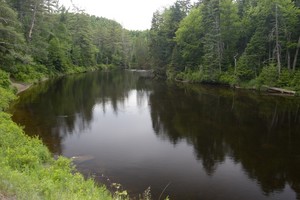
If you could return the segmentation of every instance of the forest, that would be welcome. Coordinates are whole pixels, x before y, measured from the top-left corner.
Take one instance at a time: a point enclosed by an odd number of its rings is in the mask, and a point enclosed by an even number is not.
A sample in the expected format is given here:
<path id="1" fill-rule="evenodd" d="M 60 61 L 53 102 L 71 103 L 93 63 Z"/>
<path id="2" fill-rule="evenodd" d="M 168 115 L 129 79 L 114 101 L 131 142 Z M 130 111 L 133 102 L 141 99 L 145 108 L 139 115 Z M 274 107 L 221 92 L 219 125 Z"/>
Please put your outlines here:
<path id="1" fill-rule="evenodd" d="M 292 88 L 296 90 L 300 89 L 299 57 L 300 37 L 300 1 L 282 0 L 203 0 L 191 6 L 190 1 L 181 1 L 177 0 L 174 5 L 160 12 L 158 11 L 154 13 L 150 32 L 149 47 L 152 65 L 158 74 L 171 79 L 196 82 L 229 84 L 234 86 L 257 87 L 264 85 Z"/>
<path id="2" fill-rule="evenodd" d="M 110 67 L 152 69 L 157 77 L 180 81 L 226 84 L 231 86 L 258 87 L 265 85 L 292 89 L 298 91 L 300 87 L 299 57 L 300 39 L 300 0 L 282 0 L 201 0 L 192 4 L 190 0 L 178 0 L 169 7 L 158 10 L 153 13 L 152 24 L 150 30 L 140 31 L 125 30 L 118 22 L 101 17 L 88 15 L 74 5 L 71 10 L 59 5 L 57 0 L 1 0 L 0 25 L 0 69 L 10 74 L 11 78 L 27 82 L 47 76 L 84 71 L 93 68 L 106 68 Z"/>
<path id="3" fill-rule="evenodd" d="M 12 101 L 18 98 L 11 82 L 33 83 L 51 77 L 94 70 L 131 69 L 147 69 L 153 71 L 155 77 L 170 81 L 226 85 L 236 87 L 260 89 L 266 87 L 275 87 L 300 92 L 300 0 L 199 0 L 193 3 L 189 0 L 177 0 L 173 5 L 154 11 L 150 30 L 138 31 L 125 29 L 120 23 L 103 17 L 90 15 L 77 7 L 67 8 L 59 4 L 58 0 L 0 0 L 0 181 L 0 199 L 10 197 L 20 199 L 97 199 L 120 199 L 119 195 L 127 195 L 126 191 L 112 195 L 105 187 L 100 187 L 91 179 L 86 180 L 81 174 L 77 173 L 70 160 L 62 157 L 54 158 L 40 139 L 27 136 L 22 128 L 12 121 L 11 114 L 6 113 Z M 215 95 L 213 89 L 208 92 L 189 90 L 186 84 L 178 84 L 183 88 L 173 93 L 169 90 L 163 90 L 161 84 L 157 84 L 150 96 L 151 115 L 153 128 L 157 135 L 168 139 L 175 144 L 179 139 L 184 138 L 182 133 L 189 133 L 186 140 L 195 146 L 195 154 L 198 160 L 202 158 L 204 167 L 208 174 L 213 174 L 216 165 L 225 159 L 222 149 L 226 140 L 232 152 L 240 150 L 241 154 L 237 154 L 236 161 L 244 161 L 240 155 L 251 152 L 249 157 L 244 160 L 246 170 L 252 178 L 257 178 L 266 194 L 283 189 L 287 181 L 295 191 L 299 191 L 297 164 L 299 155 L 297 147 L 298 135 L 293 136 L 297 131 L 299 106 L 285 108 L 289 103 L 281 105 L 279 98 L 273 101 L 250 99 L 249 104 L 255 109 L 248 109 L 244 98 L 240 98 L 234 94 L 227 95 L 230 99 L 217 94 L 214 100 L 207 98 Z M 123 90 L 128 91 L 135 82 L 125 81 L 120 77 L 100 79 L 94 73 L 90 73 L 89 79 L 81 86 L 74 85 L 74 90 L 66 90 L 82 77 L 58 80 L 59 87 L 49 88 L 55 93 L 60 94 L 57 102 L 46 100 L 47 105 L 56 103 L 55 109 L 50 106 L 39 110 L 53 110 L 57 112 L 80 109 L 83 102 L 87 104 L 84 117 L 90 121 L 96 97 L 101 96 L 100 102 L 104 105 L 108 100 L 112 102 L 113 109 L 117 111 L 117 100 L 119 96 L 125 101 Z M 291 142 L 291 148 L 284 144 L 275 148 L 268 143 L 248 149 L 249 141 L 268 139 L 272 129 L 285 131 L 292 127 L 292 131 L 282 135 L 275 131 L 275 139 Z M 243 122 L 249 129 L 263 123 L 271 127 L 262 134 L 258 131 L 245 136 L 245 140 L 237 141 L 237 133 L 241 134 L 240 126 Z M 57 117 L 46 114 L 35 121 L 38 125 L 42 120 L 58 122 Z M 261 116 L 260 123 L 252 124 L 256 116 L 248 110 L 253 110 Z M 144 84 L 153 82 L 148 78 L 137 90 L 144 92 L 147 88 Z M 236 119 L 239 125 L 227 127 L 230 118 Z M 267 162 L 257 162 L 257 157 L 266 160 L 261 155 L 267 151 Z M 274 174 L 279 174 L 280 181 L 269 183 Z M 75 125 L 71 118 L 65 118 L 70 129 Z M 196 127 L 194 132 L 190 131 L 194 121 L 198 124 L 202 122 L 201 127 Z M 270 168 L 265 171 L 258 167 L 262 163 Z M 212 127 L 214 121 L 222 122 L 220 127 Z M 215 134 L 205 135 L 205 130 L 215 130 Z M 61 140 L 61 135 L 56 131 L 52 136 Z M 25 120 L 33 121 L 34 116 L 26 115 Z M 189 98 L 178 97 L 180 90 Z M 285 164 L 274 162 L 274 155 Z M 222 129 L 232 131 L 226 134 L 220 134 Z M 69 97 L 66 91 L 72 91 L 73 99 Z M 187 120 L 186 113 L 191 113 L 191 119 Z M 295 152 L 292 156 L 286 156 L 291 150 Z M 195 92 L 198 96 L 199 100 L 193 100 Z M 109 84 L 105 86 L 101 80 L 106 80 Z M 39 93 L 49 89 L 44 86 Z M 227 105 L 223 111 L 219 105 Z M 124 87 L 118 91 L 116 85 Z M 92 85 L 90 93 L 86 88 Z M 59 154 L 62 148 L 56 147 Z M 193 103 L 198 106 L 189 108 Z M 222 113 L 227 118 L 221 119 Z M 237 144 L 243 144 L 241 149 Z M 216 162 L 211 162 L 212 156 Z M 156 97 L 163 96 L 163 100 Z M 48 132 L 53 129 L 47 127 Z M 293 172 L 289 174 L 288 168 Z"/>
<path id="4" fill-rule="evenodd" d="M 123 68 L 147 67 L 147 32 L 131 31 L 125 30 L 120 24 L 113 20 L 89 15 L 75 6 L 71 10 L 59 5 L 57 0 L 0 0 L 0 13 L 0 69 L 9 73 L 12 78 L 22 81 L 29 82 L 33 79 L 38 79 L 45 75 L 50 75 L 70 73 L 81 71 L 90 68 L 99 68 L 117 66 Z"/>

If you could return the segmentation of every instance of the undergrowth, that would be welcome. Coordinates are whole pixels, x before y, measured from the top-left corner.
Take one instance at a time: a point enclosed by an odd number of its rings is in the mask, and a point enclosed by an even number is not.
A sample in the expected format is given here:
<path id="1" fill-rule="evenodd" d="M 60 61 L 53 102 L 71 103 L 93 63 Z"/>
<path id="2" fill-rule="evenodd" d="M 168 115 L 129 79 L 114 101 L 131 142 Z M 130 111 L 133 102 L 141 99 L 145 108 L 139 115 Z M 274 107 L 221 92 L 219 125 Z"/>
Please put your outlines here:
<path id="1" fill-rule="evenodd" d="M 42 143 L 38 138 L 31 138 L 24 134 L 23 130 L 16 124 L 12 121 L 9 114 L 0 111 L 0 154 L 1 158 L 0 165 L 0 191 L 5 191 L 5 193 L 18 199 L 33 199 L 31 200 L 40 199 L 103 199 L 103 200 L 112 199 L 111 194 L 107 191 L 105 187 L 100 187 L 95 184 L 93 180 L 85 180 L 83 176 L 77 172 L 69 159 L 60 156 L 56 161 L 52 156 L 48 149 Z"/>
<path id="2" fill-rule="evenodd" d="M 117 196 L 113 198 L 111 193 L 103 186 L 99 186 L 91 179 L 85 180 L 83 176 L 75 170 L 70 159 L 59 157 L 56 161 L 47 148 L 38 138 L 32 138 L 26 135 L 21 127 L 13 122 L 9 114 L 4 112 L 8 107 L 10 102 L 16 98 L 15 92 L 10 85 L 8 74 L 0 70 L 0 154 L 0 196 L 11 197 L 20 200 L 38 200 L 42 199 L 53 200 L 61 199 L 70 200 L 99 199 L 103 200 L 118 199 L 122 199 Z"/>
<path id="3" fill-rule="evenodd" d="M 209 71 L 197 70 L 187 70 L 183 72 L 172 73 L 172 76 L 168 75 L 172 78 L 176 80 L 198 83 L 216 83 L 233 86 L 238 86 L 244 88 L 249 88 L 253 89 L 254 88 L 259 89 L 264 85 L 272 87 L 277 87 L 287 89 L 294 90 L 299 93 L 300 89 L 300 71 L 295 71 L 289 70 L 285 68 L 282 69 L 280 75 L 278 73 L 277 66 L 270 64 L 272 65 L 265 66 L 257 77 L 245 80 L 241 78 L 240 72 L 234 72 L 235 70 L 231 67 L 225 72 L 217 73 L 213 76 L 210 75 Z"/>
<path id="4" fill-rule="evenodd" d="M 125 200 L 130 199 L 126 190 L 119 189 L 120 185 L 115 183 L 117 190 L 112 193 L 108 191 L 106 187 L 97 185 L 93 179 L 85 179 L 82 174 L 78 173 L 75 168 L 70 159 L 60 156 L 55 160 L 48 149 L 38 137 L 30 137 L 26 135 L 21 127 L 12 121 L 10 114 L 5 112 L 9 105 L 9 103 L 17 98 L 16 92 L 11 86 L 8 73 L 0 70 L 0 159 L 0 198 L 8 199 L 29 200 L 92 200 Z M 151 196 L 147 192 L 147 195 L 144 195 L 138 199 L 150 200 Z M 80 67 L 72 72 L 82 72 Z M 36 75 L 30 75 L 26 77 L 37 77 Z M 26 78 L 22 80 L 34 80 L 30 78 Z M 29 66 L 29 74 L 31 69 Z"/>

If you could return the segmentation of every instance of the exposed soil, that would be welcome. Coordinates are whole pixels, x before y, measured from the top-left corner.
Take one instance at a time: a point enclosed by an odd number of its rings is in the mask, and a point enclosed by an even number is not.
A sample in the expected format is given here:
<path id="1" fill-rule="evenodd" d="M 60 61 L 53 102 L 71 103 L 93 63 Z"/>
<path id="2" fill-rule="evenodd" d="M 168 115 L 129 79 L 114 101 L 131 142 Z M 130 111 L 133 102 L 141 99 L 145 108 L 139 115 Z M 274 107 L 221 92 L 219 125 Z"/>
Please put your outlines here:
<path id="1" fill-rule="evenodd" d="M 12 82 L 12 86 L 16 87 L 18 92 L 16 93 L 18 94 L 26 90 L 31 87 L 32 84 L 28 84 L 22 83 Z"/>

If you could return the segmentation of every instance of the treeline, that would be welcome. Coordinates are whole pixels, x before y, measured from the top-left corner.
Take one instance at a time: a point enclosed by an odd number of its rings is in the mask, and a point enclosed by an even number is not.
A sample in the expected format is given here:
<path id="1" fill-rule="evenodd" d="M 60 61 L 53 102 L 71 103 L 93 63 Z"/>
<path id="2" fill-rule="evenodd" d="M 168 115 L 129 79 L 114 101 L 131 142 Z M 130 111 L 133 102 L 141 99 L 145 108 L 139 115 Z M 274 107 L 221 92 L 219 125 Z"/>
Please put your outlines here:
<path id="1" fill-rule="evenodd" d="M 157 76 L 176 80 L 200 82 L 219 83 L 251 87 L 265 85 L 282 87 L 300 90 L 300 52 L 300 0 L 200 0 L 192 5 L 190 0 L 178 0 L 171 6 L 161 11 L 156 11 L 153 15 L 152 23 L 150 31 L 130 31 L 125 29 L 117 22 L 101 17 L 91 16 L 75 8 L 75 12 L 59 6 L 57 0 L 0 0 L 0 69 L 10 73 L 11 77 L 18 80 L 29 81 L 33 78 L 41 78 L 44 74 L 69 73 L 86 70 L 90 68 L 105 68 L 115 66 L 122 68 L 153 68 Z"/>
<path id="2" fill-rule="evenodd" d="M 115 66 L 123 68 L 145 68 L 148 64 L 148 42 L 147 31 L 128 31 L 115 21 L 100 17 L 91 16 L 78 9 L 71 12 L 64 7 L 60 7 L 57 0 L 0 0 L 0 69 L 10 73 L 13 78 L 26 81 L 32 76 L 36 78 L 43 74 L 76 72 L 91 67 L 110 67 Z"/>
<path id="3" fill-rule="evenodd" d="M 157 74 L 171 79 L 192 81 L 199 82 L 222 83 L 234 85 L 242 85 L 246 83 L 250 86 L 259 85 L 268 85 L 291 88 L 300 90 L 300 57 L 299 53 L 300 43 L 300 0 L 202 0 L 192 5 L 189 0 L 177 0 L 173 6 L 154 13 L 150 32 L 149 45 L 152 64 Z"/>

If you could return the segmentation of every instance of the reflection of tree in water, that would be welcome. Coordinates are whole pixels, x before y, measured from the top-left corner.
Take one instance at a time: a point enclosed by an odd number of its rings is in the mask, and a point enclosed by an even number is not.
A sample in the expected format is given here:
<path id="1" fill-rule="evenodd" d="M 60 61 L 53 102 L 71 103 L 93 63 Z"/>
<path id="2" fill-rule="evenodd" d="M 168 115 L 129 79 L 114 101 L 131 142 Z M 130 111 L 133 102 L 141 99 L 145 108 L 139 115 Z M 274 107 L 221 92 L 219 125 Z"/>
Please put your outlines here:
<path id="1" fill-rule="evenodd" d="M 241 164 L 248 176 L 259 183 L 263 191 L 267 194 L 284 189 L 285 185 L 289 184 L 296 192 L 300 200 L 300 173 L 298 167 L 300 163 L 300 104 L 295 100 L 287 98 L 251 95 L 233 91 L 208 87 L 166 85 L 162 83 L 139 79 L 132 73 L 91 73 L 60 78 L 40 85 L 21 95 L 20 102 L 12 109 L 14 113 L 13 119 L 26 127 L 26 132 L 40 136 L 54 154 L 62 154 L 62 139 L 68 134 L 79 132 L 88 128 L 93 118 L 93 110 L 96 104 L 102 106 L 104 111 L 107 106 L 111 106 L 117 115 L 132 89 L 137 90 L 137 104 L 142 107 L 143 99 L 150 95 L 149 103 L 150 105 L 153 128 L 159 137 L 170 140 L 175 146 L 180 140 L 185 140 L 194 147 L 196 158 L 202 163 L 208 175 L 213 175 L 219 163 L 223 162 L 228 155 L 236 162 Z"/>
<path id="2" fill-rule="evenodd" d="M 300 123 L 299 100 L 282 97 L 274 97 L 253 95 L 246 93 L 208 87 L 188 86 L 179 87 L 172 85 L 168 86 L 161 84 L 155 84 L 154 89 L 150 97 L 151 113 L 153 128 L 158 135 L 163 138 L 168 138 L 171 142 L 175 144 L 180 140 L 184 139 L 194 147 L 197 158 L 201 161 L 204 168 L 209 175 L 213 174 L 218 164 L 224 160 L 227 155 L 241 164 L 250 178 L 257 181 L 266 195 L 276 191 L 282 191 L 287 183 L 296 191 L 299 200 L 300 194 L 300 174 L 299 170 L 300 162 Z"/>
<path id="3" fill-rule="evenodd" d="M 219 119 L 215 111 L 213 111 L 216 106 L 210 108 L 203 104 L 198 105 L 194 107 L 198 102 L 198 98 L 192 95 L 173 86 L 165 87 L 162 85 L 158 85 L 154 90 L 150 97 L 151 113 L 154 130 L 159 136 L 171 138 L 170 139 L 174 145 L 181 139 L 185 139 L 194 146 L 195 150 L 196 156 L 202 163 L 208 174 L 213 174 L 216 168 L 217 164 L 224 160 L 225 156 L 222 140 L 222 133 L 218 131 L 216 126 L 213 126 L 214 119 Z M 210 104 L 218 103 L 218 99 L 211 99 Z M 210 116 L 204 116 L 208 112 L 213 114 Z M 205 96 L 201 96 L 200 98 L 205 98 Z M 181 93 L 185 92 L 185 94 Z"/>
<path id="4" fill-rule="evenodd" d="M 58 154 L 62 153 L 61 141 L 67 134 L 76 133 L 80 134 L 83 130 L 88 129 L 90 124 L 93 119 L 93 109 L 96 104 L 102 105 L 104 111 L 107 105 L 111 105 L 115 113 L 118 113 L 118 106 L 121 106 L 128 97 L 128 92 L 132 89 L 136 87 L 138 77 L 131 73 L 125 73 L 117 72 L 113 73 L 96 72 L 84 74 L 64 77 L 50 81 L 32 89 L 21 95 L 19 103 L 12 109 L 14 113 L 13 118 L 16 122 L 20 123 L 25 126 L 26 133 L 34 135 L 39 135 L 48 146 L 53 153 Z"/>

